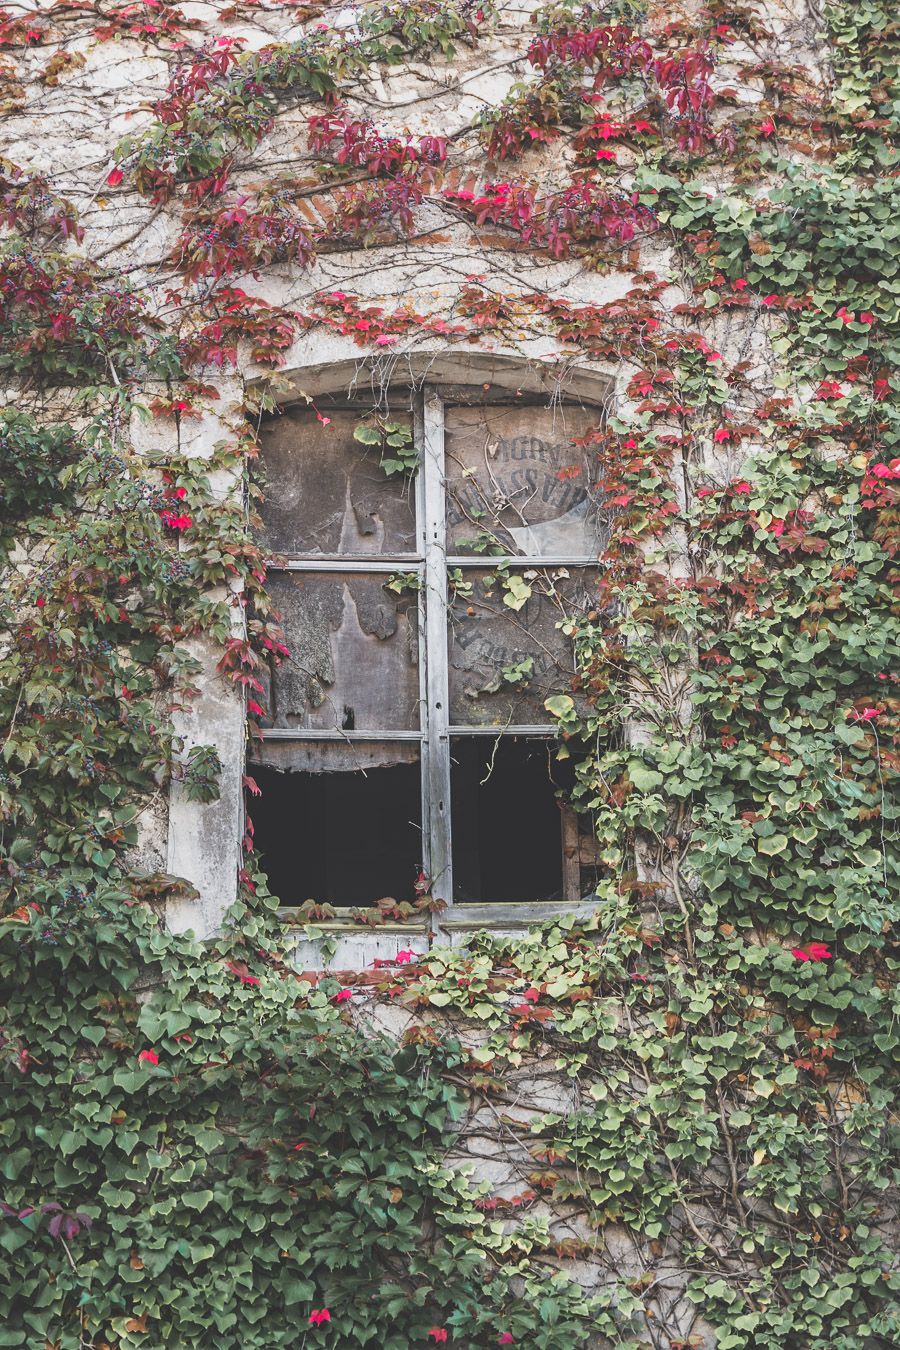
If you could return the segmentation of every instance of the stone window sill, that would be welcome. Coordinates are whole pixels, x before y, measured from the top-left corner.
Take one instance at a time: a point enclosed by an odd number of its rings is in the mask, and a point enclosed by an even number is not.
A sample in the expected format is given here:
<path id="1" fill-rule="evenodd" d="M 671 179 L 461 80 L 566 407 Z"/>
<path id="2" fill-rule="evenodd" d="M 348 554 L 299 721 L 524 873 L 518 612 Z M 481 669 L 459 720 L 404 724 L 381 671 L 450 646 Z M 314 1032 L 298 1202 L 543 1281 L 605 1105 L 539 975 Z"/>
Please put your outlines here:
<path id="1" fill-rule="evenodd" d="M 304 921 L 296 909 L 283 908 L 279 914 L 294 938 L 294 957 L 297 967 L 307 974 L 326 970 L 351 982 L 350 972 L 366 975 L 359 983 L 378 983 L 384 976 L 373 963 L 393 961 L 399 951 L 412 951 L 422 957 L 434 945 L 464 948 L 472 934 L 482 931 L 513 937 L 523 936 L 530 926 L 571 915 L 588 918 L 595 907 L 592 899 L 579 902 L 537 902 L 520 904 L 458 904 L 434 917 L 432 924 L 426 916 L 415 922 L 385 922 L 372 929 L 353 921 L 350 909 L 338 910 L 334 918 L 314 923 Z M 326 943 L 333 948 L 327 956 L 323 950 Z"/>

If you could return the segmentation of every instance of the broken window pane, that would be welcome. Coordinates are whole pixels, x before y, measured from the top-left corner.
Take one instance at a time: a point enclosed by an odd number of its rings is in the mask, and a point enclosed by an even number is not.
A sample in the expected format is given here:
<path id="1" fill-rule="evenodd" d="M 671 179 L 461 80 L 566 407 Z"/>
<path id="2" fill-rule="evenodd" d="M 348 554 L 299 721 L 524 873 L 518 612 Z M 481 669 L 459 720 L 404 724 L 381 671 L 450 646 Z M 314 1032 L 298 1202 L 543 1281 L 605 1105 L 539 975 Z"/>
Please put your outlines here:
<path id="1" fill-rule="evenodd" d="M 308 899 L 337 906 L 368 906 L 387 896 L 411 904 L 422 855 L 419 767 L 413 763 L 361 772 L 309 773 L 282 773 L 267 767 L 250 769 L 262 794 L 251 805 L 255 840 L 271 890 L 285 906 L 298 906 Z"/>
<path id="2" fill-rule="evenodd" d="M 600 422 L 600 411 L 562 407 L 515 406 L 447 407 L 445 414 L 445 445 L 447 492 L 447 551 L 459 554 L 481 553 L 595 559 L 606 541 L 608 530 L 597 485 L 596 456 L 591 447 L 577 448 L 571 440 L 583 437 Z"/>
<path id="3" fill-rule="evenodd" d="M 488 571 L 480 568 L 451 569 L 449 621 L 449 681 L 451 725 L 548 725 L 553 721 L 543 707 L 547 697 L 568 691 L 575 670 L 572 640 L 557 625 L 590 612 L 596 603 L 597 579 L 595 569 L 550 568 Z"/>
<path id="4" fill-rule="evenodd" d="M 354 430 L 361 425 L 362 412 L 330 410 L 328 425 L 321 425 L 312 409 L 290 408 L 267 425 L 262 436 L 265 499 L 261 506 L 263 540 L 273 553 L 283 554 L 384 556 L 410 554 L 416 551 L 415 507 L 413 481 L 405 475 L 387 476 L 380 466 L 380 449 L 365 446 L 354 439 Z"/>
<path id="5" fill-rule="evenodd" d="M 273 574 L 269 583 L 274 605 L 281 614 L 289 654 L 273 672 L 269 709 L 274 726 L 284 728 L 326 728 L 363 731 L 419 730 L 418 591 L 406 588 L 399 596 L 388 589 L 385 575 L 286 572 Z"/>
<path id="6" fill-rule="evenodd" d="M 553 742 L 507 737 L 494 738 L 479 736 L 452 740 L 451 793 L 454 900 L 460 902 L 511 902 L 548 901 L 578 898 L 566 893 L 564 869 L 563 803 L 557 797 L 567 766 L 558 764 Z"/>

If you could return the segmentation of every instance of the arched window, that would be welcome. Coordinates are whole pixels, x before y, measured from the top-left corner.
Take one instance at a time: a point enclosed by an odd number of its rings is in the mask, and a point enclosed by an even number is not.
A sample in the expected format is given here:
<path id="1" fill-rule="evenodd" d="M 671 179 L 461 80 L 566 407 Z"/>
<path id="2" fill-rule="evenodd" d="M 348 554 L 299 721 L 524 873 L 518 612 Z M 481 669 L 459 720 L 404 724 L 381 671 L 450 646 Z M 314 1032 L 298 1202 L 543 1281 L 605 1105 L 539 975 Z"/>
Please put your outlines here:
<path id="1" fill-rule="evenodd" d="M 533 918 L 548 908 L 578 908 L 597 883 L 590 822 L 576 815 L 568 801 L 573 765 L 560 757 L 547 699 L 572 689 L 574 623 L 596 604 L 597 562 L 608 529 L 589 438 L 603 416 L 598 404 L 490 384 L 442 384 L 392 394 L 385 405 L 330 395 L 286 406 L 262 429 L 264 539 L 273 556 L 269 586 L 282 617 L 290 656 L 271 672 L 267 723 L 250 750 L 250 771 L 264 792 L 252 809 L 257 841 L 272 889 L 289 909 L 310 900 L 339 910 L 392 898 L 400 908 L 415 901 L 420 871 L 431 894 L 446 905 L 440 927 Z"/>

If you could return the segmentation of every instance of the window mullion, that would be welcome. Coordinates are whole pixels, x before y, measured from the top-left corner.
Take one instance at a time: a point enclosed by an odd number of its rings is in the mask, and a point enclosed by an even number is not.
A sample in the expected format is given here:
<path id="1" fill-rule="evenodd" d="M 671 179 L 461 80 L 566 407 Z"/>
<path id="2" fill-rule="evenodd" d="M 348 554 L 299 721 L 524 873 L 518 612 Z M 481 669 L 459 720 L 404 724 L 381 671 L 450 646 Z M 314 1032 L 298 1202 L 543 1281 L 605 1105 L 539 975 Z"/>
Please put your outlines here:
<path id="1" fill-rule="evenodd" d="M 424 648 L 426 733 L 422 764 L 423 827 L 428 845 L 428 866 L 434 897 L 451 905 L 453 896 L 450 803 L 449 685 L 448 672 L 445 470 L 444 465 L 444 406 L 437 393 L 426 387 L 424 394 L 422 430 L 420 548 L 425 560 L 425 639 Z"/>

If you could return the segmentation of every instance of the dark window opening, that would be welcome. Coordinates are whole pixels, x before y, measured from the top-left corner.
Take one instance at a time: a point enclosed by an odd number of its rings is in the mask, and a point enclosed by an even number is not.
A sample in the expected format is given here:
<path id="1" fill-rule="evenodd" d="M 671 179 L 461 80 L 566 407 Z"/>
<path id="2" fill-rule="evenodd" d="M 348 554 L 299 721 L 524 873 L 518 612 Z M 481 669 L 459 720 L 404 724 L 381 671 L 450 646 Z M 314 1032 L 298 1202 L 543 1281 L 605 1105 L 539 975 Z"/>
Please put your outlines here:
<path id="1" fill-rule="evenodd" d="M 420 817 L 420 772 L 418 763 L 408 763 L 355 772 L 315 773 L 303 772 L 285 773 L 256 765 L 250 770 L 262 793 L 250 803 L 256 843 L 271 892 L 286 906 L 300 905 L 308 899 L 337 906 L 367 906 L 384 897 L 412 902 L 422 853 Z"/>
<path id="2" fill-rule="evenodd" d="M 507 736 L 496 739 L 488 737 L 456 738 L 453 743 L 451 762 L 454 900 L 458 902 L 517 902 L 561 900 L 565 898 L 562 811 L 557 795 L 564 767 L 558 763 L 550 742 Z"/>

